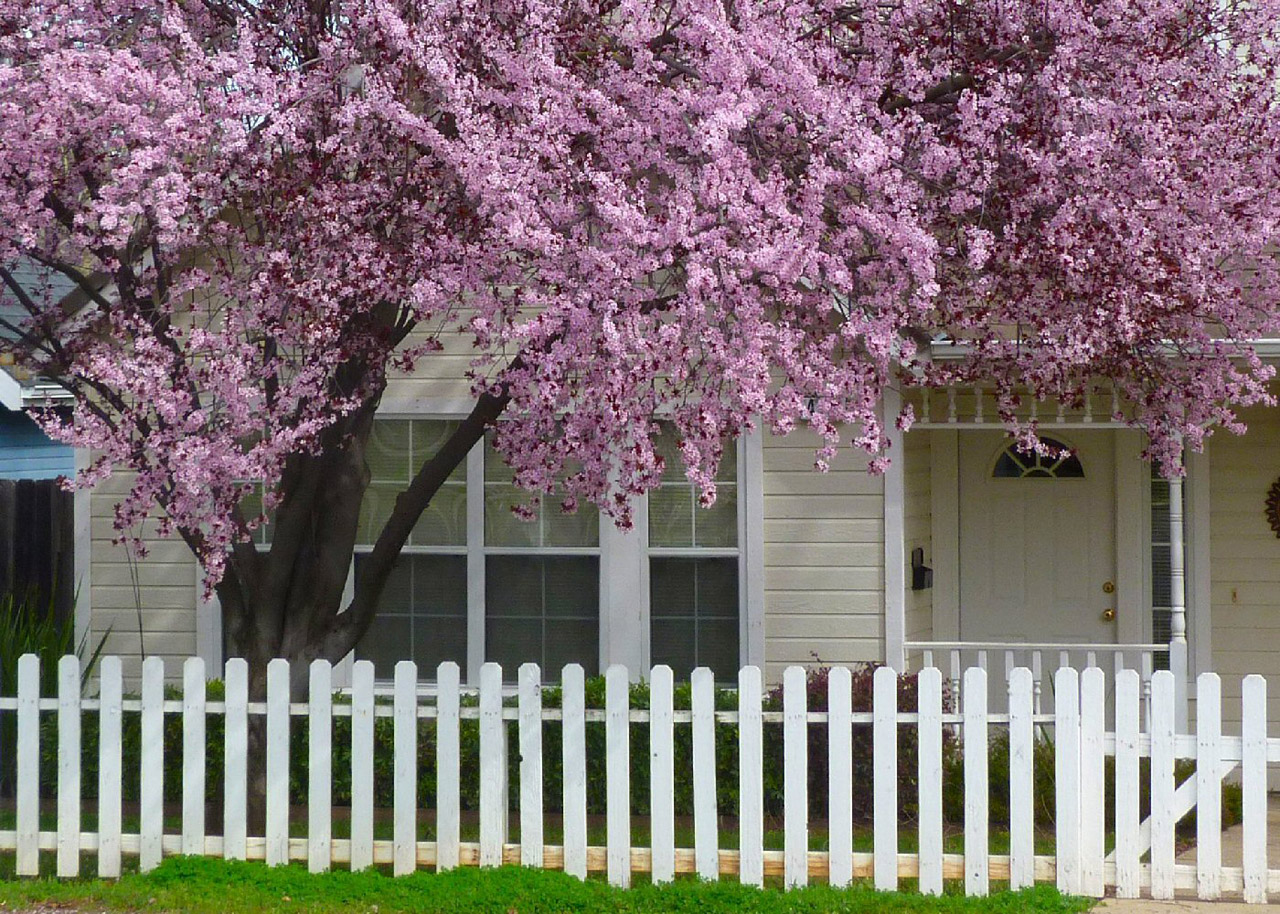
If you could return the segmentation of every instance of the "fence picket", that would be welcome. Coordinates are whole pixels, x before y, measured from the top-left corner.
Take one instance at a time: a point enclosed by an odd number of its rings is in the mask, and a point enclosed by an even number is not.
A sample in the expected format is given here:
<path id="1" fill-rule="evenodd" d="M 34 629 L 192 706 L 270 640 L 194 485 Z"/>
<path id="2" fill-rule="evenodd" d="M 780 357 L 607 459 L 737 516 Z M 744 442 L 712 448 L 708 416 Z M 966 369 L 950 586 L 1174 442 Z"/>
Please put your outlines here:
<path id="1" fill-rule="evenodd" d="M 806 678 L 804 668 L 792 666 L 784 670 L 783 683 L 784 801 L 784 883 L 787 888 L 806 885 L 808 880 L 808 830 Z"/>
<path id="2" fill-rule="evenodd" d="M 1197 760 L 1196 764 L 1197 796 L 1196 826 L 1197 830 L 1197 892 L 1200 899 L 1215 900 L 1220 897 L 1221 843 L 1221 689 L 1219 675 L 1206 671 L 1197 677 L 1196 721 L 1197 727 Z"/>
<path id="3" fill-rule="evenodd" d="M 290 678 L 289 664 L 285 659 L 277 658 L 270 661 L 267 668 L 267 718 L 265 855 L 267 866 L 285 865 L 289 859 L 289 788 L 290 720 L 289 716 Z"/>
<path id="4" fill-rule="evenodd" d="M 762 677 L 760 668 L 748 665 L 739 671 L 738 707 L 739 719 L 739 881 L 744 884 L 762 886 L 764 877 L 763 842 L 763 768 Z"/>
<path id="5" fill-rule="evenodd" d="M 1024 667 L 1017 667 L 1010 672 L 1008 679 L 1010 793 L 1009 808 L 1010 852 L 1010 887 L 1015 890 L 1031 886 L 1034 881 L 1034 725 L 1033 721 L 1034 699 L 1032 672 Z"/>
<path id="6" fill-rule="evenodd" d="M 562 705 L 563 721 L 562 744 L 564 860 L 564 872 L 582 879 L 587 878 L 587 793 L 585 703 L 585 674 L 582 666 L 576 663 L 565 666 L 562 672 Z"/>
<path id="7" fill-rule="evenodd" d="M 1267 681 L 1260 675 L 1248 675 L 1242 681 L 1242 723 L 1243 857 L 1244 899 L 1246 903 L 1266 904 L 1268 895 L 1267 824 Z"/>
<path id="8" fill-rule="evenodd" d="M 674 799 L 674 766 L 673 673 L 669 666 L 659 665 L 652 669 L 650 677 L 650 778 L 652 879 L 654 883 L 670 882 L 675 874 Z"/>
<path id="9" fill-rule="evenodd" d="M 501 866 L 507 829 L 508 798 L 506 770 L 507 761 L 506 728 L 502 718 L 502 669 L 497 663 L 487 662 L 481 666 L 479 698 L 480 718 L 480 866 Z"/>
<path id="10" fill-rule="evenodd" d="M 846 886 L 851 882 L 853 874 L 852 833 L 852 691 L 850 670 L 845 667 L 832 667 L 828 677 L 828 719 L 829 881 L 834 886 Z M 879 844 L 881 837 L 877 830 L 877 887 L 879 887 Z M 877 771 L 881 762 L 877 757 L 875 763 Z"/>
<path id="11" fill-rule="evenodd" d="M 446 871 L 459 866 L 460 816 L 460 669 L 456 662 L 446 660 L 437 667 L 437 758 L 436 809 L 437 871 Z M 566 806 L 566 836 L 567 832 L 567 810 Z"/>
<path id="12" fill-rule="evenodd" d="M 617 664 L 608 667 L 606 674 L 606 848 L 608 881 L 615 886 L 629 888 L 631 879 L 630 855 L 631 847 L 629 714 L 629 687 L 627 669 Z"/>
<path id="13" fill-rule="evenodd" d="M 332 852 L 332 669 L 329 660 L 315 659 L 309 669 L 308 747 L 309 751 L 308 780 L 308 870 L 313 873 L 328 871 L 331 864 Z"/>
<path id="14" fill-rule="evenodd" d="M 205 665 L 202 657 L 188 657 L 183 664 L 182 722 L 183 750 L 181 849 L 184 855 L 202 855 L 204 851 L 205 778 L 206 764 L 206 714 Z"/>
<path id="15" fill-rule="evenodd" d="M 151 656 L 142 663 L 140 741 L 140 871 L 146 872 L 156 867 L 161 862 L 163 826 L 163 763 L 164 733 L 163 710 L 164 666 L 162 658 Z"/>
<path id="16" fill-rule="evenodd" d="M 897 674 L 891 667 L 883 666 L 876 669 L 873 675 L 873 810 L 874 885 L 876 889 L 884 891 L 896 890 L 898 882 L 897 854 L 898 850 L 898 803 L 897 790 L 898 770 L 897 747 Z"/>
<path id="17" fill-rule="evenodd" d="M 224 773 L 223 854 L 225 859 L 244 860 L 247 855 L 248 718 L 248 664 L 244 658 L 231 658 L 225 663 L 224 760 Z"/>
<path id="18" fill-rule="evenodd" d="M 1080 771 L 1080 729 L 1079 678 L 1077 671 L 1067 666 L 1059 666 L 1054 674 L 1055 732 L 1055 812 L 1057 871 L 1057 886 L 1062 892 L 1081 894 L 1079 794 L 1081 784 Z"/>
<path id="19" fill-rule="evenodd" d="M 80 812 L 81 806 L 80 769 L 81 719 L 80 701 L 81 683 L 78 657 L 68 655 L 61 658 L 58 665 L 58 754 L 57 779 L 57 876 L 72 877 L 79 875 L 80 845 Z"/>
<path id="20" fill-rule="evenodd" d="M 1151 897 L 1158 900 L 1171 900 L 1174 896 L 1175 833 L 1174 802 L 1175 719 L 1174 678 L 1169 670 L 1154 672 L 1151 679 L 1150 719 L 1151 823 Z"/>
<path id="21" fill-rule="evenodd" d="M 16 851 L 15 871 L 18 876 L 36 876 L 39 872 L 39 736 L 40 661 L 36 654 L 24 654 L 18 660 L 18 697 L 16 743 L 15 747 L 17 771 L 16 808 Z"/>
<path id="22" fill-rule="evenodd" d="M 414 661 L 402 660 L 395 664 L 393 676 L 393 876 L 412 874 L 416 867 L 417 798 L 416 794 L 417 740 L 417 669 Z"/>
<path id="23" fill-rule="evenodd" d="M 692 736 L 692 763 L 694 814 L 694 843 L 696 871 L 701 878 L 711 880 L 718 878 L 718 840 L 716 794 L 716 769 L 714 706 L 714 679 L 710 668 L 700 667 L 693 670 L 691 678 Z"/>
<path id="24" fill-rule="evenodd" d="M 1106 715 L 1106 674 L 1097 665 L 1091 665 L 1080 674 L 1081 701 L 1080 758 L 1080 863 L 1081 893 L 1099 898 L 1105 894 L 1104 862 L 1106 829 L 1105 802 L 1105 752 L 1103 743 Z"/>
<path id="25" fill-rule="evenodd" d="M 543 864 L 543 801 L 541 672 L 537 664 L 525 663 L 520 666 L 518 672 L 519 757 L 520 763 L 520 843 L 521 865 L 540 868 Z"/>
<path id="26" fill-rule="evenodd" d="M 965 670 L 962 696 L 963 702 L 963 731 L 965 799 L 964 850 L 965 890 L 967 895 L 985 896 L 989 891 L 988 734 L 987 707 L 987 673 L 982 667 Z"/>
<path id="27" fill-rule="evenodd" d="M 942 771 L 942 672 L 933 666 L 920 670 L 917 681 L 918 719 L 918 843 L 919 891 L 929 895 L 941 895 L 943 887 Z"/>
<path id="28" fill-rule="evenodd" d="M 359 871 L 374 865 L 374 827 L 373 816 L 374 794 L 374 693 L 375 669 L 371 660 L 358 660 L 352 666 L 351 784 L 350 838 L 351 842 L 350 867 L 352 871 Z"/>
<path id="29" fill-rule="evenodd" d="M 1136 898 L 1140 896 L 1140 850 L 1139 846 L 1140 804 L 1139 734 L 1142 684 L 1137 670 L 1124 670 L 1116 675 L 1115 694 L 1116 760 L 1115 765 L 1116 893 L 1119 898 Z"/>
<path id="30" fill-rule="evenodd" d="M 119 656 L 105 656 L 99 662 L 100 689 L 99 731 L 98 828 L 99 838 L 98 855 L 98 876 L 105 878 L 119 877 L 121 870 L 121 838 L 122 736 L 122 666 Z"/>

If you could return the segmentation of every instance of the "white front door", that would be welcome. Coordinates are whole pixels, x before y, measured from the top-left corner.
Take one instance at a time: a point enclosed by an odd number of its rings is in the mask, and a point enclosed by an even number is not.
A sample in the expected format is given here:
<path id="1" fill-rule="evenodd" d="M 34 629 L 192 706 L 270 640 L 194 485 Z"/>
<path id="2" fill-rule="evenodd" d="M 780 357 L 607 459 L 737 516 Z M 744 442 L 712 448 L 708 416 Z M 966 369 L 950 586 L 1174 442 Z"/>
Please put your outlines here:
<path id="1" fill-rule="evenodd" d="M 1108 431 L 1072 431 L 1067 435 L 1049 431 L 1041 435 L 1074 448 L 1074 457 L 1063 460 L 1021 454 L 1009 448 L 1010 440 L 1002 431 L 963 431 L 959 434 L 960 574 L 959 634 L 964 641 L 1110 643 L 1117 641 L 1117 623 L 1105 617 L 1115 606 L 1115 497 L 1114 434 Z"/>

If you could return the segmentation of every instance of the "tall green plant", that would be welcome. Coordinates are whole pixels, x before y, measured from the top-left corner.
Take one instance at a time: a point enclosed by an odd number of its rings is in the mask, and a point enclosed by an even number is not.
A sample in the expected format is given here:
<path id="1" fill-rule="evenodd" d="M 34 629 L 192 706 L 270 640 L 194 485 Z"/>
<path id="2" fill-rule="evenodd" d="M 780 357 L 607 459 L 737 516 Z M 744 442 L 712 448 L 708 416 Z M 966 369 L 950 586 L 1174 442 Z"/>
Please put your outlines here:
<path id="1" fill-rule="evenodd" d="M 89 641 L 87 632 L 77 645 L 75 638 L 74 611 L 60 619 L 52 594 L 43 602 L 36 590 L 31 589 L 20 595 L 10 592 L 0 596 L 0 695 L 9 696 L 17 695 L 18 659 L 29 652 L 40 658 L 40 691 L 42 696 L 54 696 L 57 689 L 57 664 L 62 656 L 73 654 L 84 661 Z M 11 796 L 15 778 L 13 751 L 2 751 L 0 755 L 0 794 Z M 0 716 L 0 750 L 14 747 L 16 739 L 16 719 L 12 714 Z M 105 644 L 105 633 L 83 665 L 85 669 L 83 681 L 87 683 Z"/>

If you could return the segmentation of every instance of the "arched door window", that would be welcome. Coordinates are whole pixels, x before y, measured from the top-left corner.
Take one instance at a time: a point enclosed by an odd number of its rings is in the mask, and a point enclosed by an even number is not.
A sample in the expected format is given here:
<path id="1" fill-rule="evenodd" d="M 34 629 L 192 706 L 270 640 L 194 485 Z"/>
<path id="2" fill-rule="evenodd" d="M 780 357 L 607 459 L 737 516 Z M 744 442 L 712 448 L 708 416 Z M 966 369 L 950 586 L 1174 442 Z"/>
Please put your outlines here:
<path id="1" fill-rule="evenodd" d="M 1074 450 L 1060 440 L 1041 436 L 1041 440 L 1052 452 L 1046 455 L 1031 451 L 1022 451 L 1015 442 L 1007 446 L 996 460 L 992 474 L 993 478 L 1084 478 L 1083 465 Z"/>

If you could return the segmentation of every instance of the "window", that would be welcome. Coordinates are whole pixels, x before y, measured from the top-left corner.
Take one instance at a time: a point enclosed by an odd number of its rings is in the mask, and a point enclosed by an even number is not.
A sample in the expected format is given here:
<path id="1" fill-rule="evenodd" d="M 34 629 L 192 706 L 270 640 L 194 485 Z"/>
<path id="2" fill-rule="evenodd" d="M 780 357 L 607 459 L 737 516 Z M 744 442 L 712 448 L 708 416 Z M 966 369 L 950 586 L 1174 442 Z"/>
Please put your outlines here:
<path id="1" fill-rule="evenodd" d="M 718 679 L 734 680 L 741 661 L 741 607 L 745 605 L 738 447 L 727 445 L 717 480 L 718 500 L 711 509 L 699 508 L 695 491 L 686 477 L 671 435 L 659 443 L 668 465 L 661 487 L 636 505 L 638 533 L 602 532 L 599 512 L 589 505 L 572 515 L 562 514 L 556 497 L 548 497 L 531 521 L 515 516 L 511 508 L 528 502 L 529 494 L 515 487 L 511 473 L 487 439 L 455 471 L 419 521 L 387 583 L 377 615 L 354 655 L 373 661 L 379 680 L 391 679 L 396 661 L 414 659 L 425 680 L 444 659 L 457 662 L 473 682 L 483 661 L 500 662 L 508 679 L 514 679 L 520 663 L 537 662 L 550 681 L 570 662 L 581 663 L 590 676 L 610 662 L 668 664 L 682 678 L 696 666 L 710 666 Z M 366 453 L 372 477 L 360 518 L 353 579 L 358 581 L 363 561 L 400 495 L 418 469 L 457 428 L 456 422 L 439 419 L 379 418 Z M 607 632 L 602 617 L 615 624 Z"/>
<path id="2" fill-rule="evenodd" d="M 650 627 L 650 653 L 652 664 L 669 664 L 677 677 L 687 677 L 696 666 L 708 666 L 719 680 L 733 681 L 740 664 L 740 565 L 737 469 L 737 450 L 731 441 L 726 447 L 717 476 L 717 501 L 709 510 L 699 507 L 693 485 L 686 479 L 673 434 L 665 435 L 658 446 L 666 461 L 662 486 L 648 495 L 648 544 Z"/>
<path id="3" fill-rule="evenodd" d="M 466 666 L 468 601 L 466 466 L 459 466 L 437 493 L 415 527 L 385 586 L 379 611 L 356 650 L 356 657 L 374 661 L 377 678 L 391 679 L 396 661 L 413 659 L 422 671 L 431 671 L 447 659 Z M 437 420 L 379 420 L 374 425 L 365 455 L 372 477 L 361 508 L 355 560 L 355 577 L 358 582 L 362 564 L 393 508 L 396 496 L 405 489 L 420 466 L 456 431 L 457 422 Z"/>
<path id="4" fill-rule="evenodd" d="M 1083 478 L 1085 474 L 1079 458 L 1069 446 L 1063 442 L 1043 436 L 1040 441 L 1053 452 L 1050 457 L 1033 451 L 1023 451 L 1015 444 L 1009 445 L 1001 454 L 997 460 L 992 473 L 994 478 Z"/>
<path id="5" fill-rule="evenodd" d="M 600 605 L 599 512 L 589 505 L 570 516 L 560 511 L 555 498 L 547 498 L 532 521 L 514 515 L 511 507 L 527 502 L 529 494 L 513 486 L 511 471 L 486 439 L 484 466 L 485 659 L 501 663 L 507 677 L 514 678 L 521 662 L 536 662 L 550 679 L 568 662 L 581 663 L 589 676 L 599 672 Z"/>

